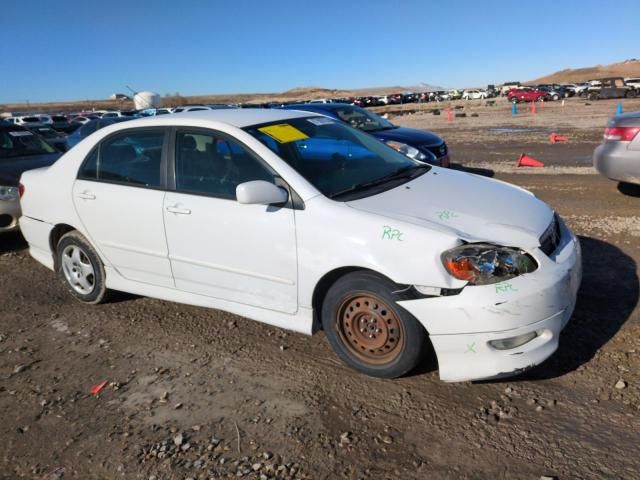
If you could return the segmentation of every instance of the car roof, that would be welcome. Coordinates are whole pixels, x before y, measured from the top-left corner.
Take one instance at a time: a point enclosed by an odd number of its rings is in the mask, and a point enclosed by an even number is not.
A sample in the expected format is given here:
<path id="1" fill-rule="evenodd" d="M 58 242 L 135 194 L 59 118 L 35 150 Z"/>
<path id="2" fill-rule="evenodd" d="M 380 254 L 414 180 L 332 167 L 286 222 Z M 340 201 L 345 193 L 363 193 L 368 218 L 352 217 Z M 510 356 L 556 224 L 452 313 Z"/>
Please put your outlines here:
<path id="1" fill-rule="evenodd" d="M 130 126 L 139 125 L 170 125 L 174 123 L 182 125 L 189 120 L 196 122 L 209 121 L 221 122 L 239 128 L 243 128 L 249 126 L 297 118 L 308 117 L 310 114 L 306 112 L 278 109 L 218 109 L 214 110 L 206 110 L 176 113 L 169 115 L 147 117 L 142 119 L 131 120 Z M 180 122 L 176 122 L 179 118 Z"/>
<path id="2" fill-rule="evenodd" d="M 360 109 L 360 107 L 346 103 L 302 103 L 298 104 L 292 104 L 281 107 L 281 109 L 286 110 L 303 110 L 326 111 L 334 111 L 340 108 L 348 107 L 356 109 Z"/>

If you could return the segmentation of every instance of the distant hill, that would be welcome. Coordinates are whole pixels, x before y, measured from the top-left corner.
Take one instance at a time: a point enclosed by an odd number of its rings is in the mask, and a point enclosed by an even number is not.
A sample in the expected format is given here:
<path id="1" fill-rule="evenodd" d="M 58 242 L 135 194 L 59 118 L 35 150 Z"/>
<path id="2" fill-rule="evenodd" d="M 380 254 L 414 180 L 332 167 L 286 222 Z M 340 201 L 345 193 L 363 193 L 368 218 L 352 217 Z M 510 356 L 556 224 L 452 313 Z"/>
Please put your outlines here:
<path id="1" fill-rule="evenodd" d="M 547 83 L 564 83 L 583 82 L 594 79 L 612 76 L 629 77 L 640 77 L 640 59 L 630 59 L 622 62 L 605 65 L 573 69 L 565 69 L 537 79 L 527 82 L 532 84 Z"/>
<path id="2" fill-rule="evenodd" d="M 306 87 L 299 87 L 291 89 L 276 95 L 285 98 L 297 99 L 300 98 L 307 98 L 314 99 L 321 98 L 344 97 L 352 95 L 351 91 L 346 90 L 332 89 L 314 86 L 310 86 Z"/>
<path id="3" fill-rule="evenodd" d="M 361 88 L 353 90 L 353 95 L 359 96 L 370 95 L 382 95 L 394 93 L 411 92 L 415 92 L 420 93 L 425 92 L 446 90 L 445 88 L 428 84 L 421 82 L 416 85 L 410 86 L 400 86 L 378 87 Z"/>

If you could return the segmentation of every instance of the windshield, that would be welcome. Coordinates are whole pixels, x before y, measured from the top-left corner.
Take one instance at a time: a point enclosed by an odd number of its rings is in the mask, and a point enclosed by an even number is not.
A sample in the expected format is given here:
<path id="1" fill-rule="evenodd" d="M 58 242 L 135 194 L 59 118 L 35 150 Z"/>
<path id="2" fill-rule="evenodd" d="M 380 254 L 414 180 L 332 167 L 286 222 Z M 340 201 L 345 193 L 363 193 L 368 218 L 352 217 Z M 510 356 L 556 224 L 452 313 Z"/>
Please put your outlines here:
<path id="1" fill-rule="evenodd" d="M 367 132 L 371 132 L 379 130 L 391 129 L 396 128 L 392 123 L 377 115 L 364 109 L 345 105 L 344 107 L 333 108 L 332 111 L 343 121 L 354 127 Z"/>
<path id="2" fill-rule="evenodd" d="M 293 119 L 245 128 L 245 130 L 260 141 L 294 168 L 308 181 L 327 197 L 343 200 L 365 197 L 394 187 L 429 170 L 429 166 L 413 160 L 387 146 L 369 135 L 325 117 L 310 117 Z"/>
<path id="3" fill-rule="evenodd" d="M 58 152 L 53 147 L 46 143 L 43 139 L 29 131 L 25 130 L 12 130 L 2 129 L 0 132 L 0 159 L 5 159 L 26 156 L 54 153 Z"/>

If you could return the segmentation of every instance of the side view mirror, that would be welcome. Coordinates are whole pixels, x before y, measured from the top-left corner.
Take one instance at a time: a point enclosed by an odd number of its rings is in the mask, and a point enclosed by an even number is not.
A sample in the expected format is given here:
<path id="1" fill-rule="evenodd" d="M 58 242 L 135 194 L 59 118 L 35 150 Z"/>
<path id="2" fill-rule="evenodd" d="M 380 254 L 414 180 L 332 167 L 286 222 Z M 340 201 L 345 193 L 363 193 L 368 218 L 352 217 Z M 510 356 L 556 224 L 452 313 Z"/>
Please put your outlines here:
<path id="1" fill-rule="evenodd" d="M 239 184 L 236 188 L 236 193 L 237 201 L 242 204 L 260 204 L 264 205 L 279 204 L 285 203 L 288 199 L 288 192 L 284 189 L 277 186 L 272 183 L 262 180 L 256 180 Z"/>

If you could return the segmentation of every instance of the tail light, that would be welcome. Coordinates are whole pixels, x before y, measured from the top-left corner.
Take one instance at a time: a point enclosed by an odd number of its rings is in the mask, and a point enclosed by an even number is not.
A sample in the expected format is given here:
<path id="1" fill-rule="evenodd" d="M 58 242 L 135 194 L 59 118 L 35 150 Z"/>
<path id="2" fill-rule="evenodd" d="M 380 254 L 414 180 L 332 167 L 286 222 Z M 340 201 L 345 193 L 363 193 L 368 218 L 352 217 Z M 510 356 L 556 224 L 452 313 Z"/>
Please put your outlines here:
<path id="1" fill-rule="evenodd" d="M 629 142 L 633 140 L 640 131 L 640 127 L 606 127 L 604 134 L 604 140 L 622 141 Z"/>
<path id="2" fill-rule="evenodd" d="M 25 192 L 25 188 L 23 184 L 21 183 L 20 182 L 18 190 L 19 194 L 19 197 L 22 198 Z"/>

